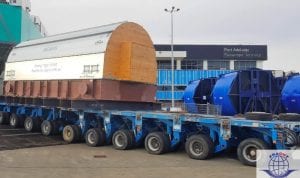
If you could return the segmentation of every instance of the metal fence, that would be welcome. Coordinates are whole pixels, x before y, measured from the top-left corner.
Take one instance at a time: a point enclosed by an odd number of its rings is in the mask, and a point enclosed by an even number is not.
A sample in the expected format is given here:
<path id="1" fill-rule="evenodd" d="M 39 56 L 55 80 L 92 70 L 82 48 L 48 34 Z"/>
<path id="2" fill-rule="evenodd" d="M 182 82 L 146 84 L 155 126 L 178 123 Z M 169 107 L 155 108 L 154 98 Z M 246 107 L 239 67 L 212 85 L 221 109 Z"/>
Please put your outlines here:
<path id="1" fill-rule="evenodd" d="M 204 104 L 188 104 L 180 102 L 176 102 L 174 108 L 172 108 L 171 103 L 162 103 L 162 110 L 172 112 L 194 113 L 207 115 L 211 115 L 220 116 L 222 112 L 222 108 L 220 105 Z"/>

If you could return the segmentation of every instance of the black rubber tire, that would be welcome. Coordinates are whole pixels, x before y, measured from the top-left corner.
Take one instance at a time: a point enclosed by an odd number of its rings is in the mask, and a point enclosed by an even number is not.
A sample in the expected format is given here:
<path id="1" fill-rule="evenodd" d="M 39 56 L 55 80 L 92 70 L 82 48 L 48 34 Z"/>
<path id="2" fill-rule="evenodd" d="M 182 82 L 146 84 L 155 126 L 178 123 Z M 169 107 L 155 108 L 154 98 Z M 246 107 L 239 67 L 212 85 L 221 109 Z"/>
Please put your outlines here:
<path id="1" fill-rule="evenodd" d="M 113 135 L 112 140 L 113 147 L 118 150 L 126 150 L 132 148 L 134 145 L 134 140 L 132 131 L 126 130 L 124 129 L 116 131 Z"/>
<path id="2" fill-rule="evenodd" d="M 62 123 L 60 122 L 62 121 L 56 120 L 55 121 L 51 121 L 51 123 L 53 127 L 52 135 L 53 134 L 54 135 L 58 135 L 59 133 L 59 129 Z"/>
<path id="3" fill-rule="evenodd" d="M 186 139 L 185 148 L 186 152 L 190 158 L 199 160 L 203 160 L 207 159 L 212 156 L 212 155 L 214 152 L 214 144 L 212 140 L 208 136 L 201 134 L 197 134 L 199 135 L 193 135 Z"/>
<path id="4" fill-rule="evenodd" d="M 170 140 L 167 135 L 162 132 L 154 132 L 150 133 L 146 136 L 144 144 L 145 146 L 145 148 L 148 153 L 157 155 L 165 153 L 169 151 L 170 149 Z"/>
<path id="5" fill-rule="evenodd" d="M 299 144 L 298 135 L 293 131 L 287 128 L 285 129 L 284 130 L 286 139 L 285 142 L 285 146 L 290 147 L 297 146 Z"/>
<path id="6" fill-rule="evenodd" d="M 10 123 L 9 122 L 9 113 L 5 112 L 0 112 L 0 124 L 2 125 Z"/>
<path id="7" fill-rule="evenodd" d="M 10 126 L 14 128 L 18 128 L 24 126 L 24 118 L 22 116 L 18 116 L 15 114 L 11 114 L 9 121 Z"/>
<path id="8" fill-rule="evenodd" d="M 92 128 L 88 130 L 85 135 L 85 141 L 87 145 L 92 147 L 101 146 L 105 145 L 106 135 L 104 131 L 100 128 Z"/>
<path id="9" fill-rule="evenodd" d="M 69 125 L 65 126 L 63 130 L 63 135 L 62 133 L 64 141 L 68 143 L 75 143 L 79 141 L 80 139 L 80 130 L 79 126 L 75 125 Z"/>
<path id="10" fill-rule="evenodd" d="M 53 123 L 47 120 L 44 120 L 41 125 L 41 131 L 42 135 L 47 136 L 53 135 Z"/>
<path id="11" fill-rule="evenodd" d="M 39 131 L 41 130 L 41 126 L 42 120 L 39 118 L 37 118 L 27 117 L 24 122 L 24 127 L 26 131 L 30 132 Z"/>
<path id="12" fill-rule="evenodd" d="M 244 116 L 246 119 L 253 120 L 265 121 L 269 121 L 273 120 L 273 115 L 271 113 L 257 112 L 248 112 L 244 114 Z"/>
<path id="13" fill-rule="evenodd" d="M 75 142 L 80 142 L 84 141 L 84 139 L 81 134 L 81 130 L 80 126 L 76 125 L 72 125 L 73 129 L 75 130 L 76 136 Z"/>
<path id="14" fill-rule="evenodd" d="M 24 126 L 25 130 L 29 132 L 33 132 L 35 128 L 34 129 L 34 125 L 33 118 L 31 117 L 27 117 L 24 122 Z"/>
<path id="15" fill-rule="evenodd" d="M 300 114 L 294 113 L 282 113 L 278 115 L 279 119 L 279 120 L 286 121 L 300 121 Z"/>
<path id="16" fill-rule="evenodd" d="M 269 148 L 267 144 L 263 141 L 261 139 L 253 138 L 249 138 L 244 140 L 238 145 L 237 152 L 237 156 L 240 161 L 245 165 L 252 166 L 256 166 L 256 150 L 260 149 L 263 150 L 267 149 Z M 250 155 L 252 151 L 255 151 L 254 155 Z"/>
<path id="17" fill-rule="evenodd" d="M 34 118 L 33 121 L 34 131 L 39 132 L 41 131 L 41 125 L 43 121 L 42 118 L 38 117 L 36 118 Z"/>

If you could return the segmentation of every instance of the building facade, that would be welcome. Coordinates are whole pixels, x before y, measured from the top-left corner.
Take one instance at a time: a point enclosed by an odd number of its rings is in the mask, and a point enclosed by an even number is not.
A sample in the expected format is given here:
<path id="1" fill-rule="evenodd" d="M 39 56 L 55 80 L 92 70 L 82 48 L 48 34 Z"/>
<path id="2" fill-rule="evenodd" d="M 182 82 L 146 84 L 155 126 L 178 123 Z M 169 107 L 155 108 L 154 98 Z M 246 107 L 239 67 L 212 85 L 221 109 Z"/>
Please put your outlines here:
<path id="1" fill-rule="evenodd" d="M 222 74 L 235 70 L 241 70 L 249 68 L 263 68 L 263 61 L 267 60 L 267 45 L 174 45 L 174 70 L 175 100 L 181 101 L 185 87 L 191 81 L 203 78 L 216 77 Z M 171 49 L 170 45 L 163 45 L 155 44 L 158 68 L 158 77 L 157 79 L 158 89 L 156 97 L 160 101 L 167 101 L 171 100 Z"/>

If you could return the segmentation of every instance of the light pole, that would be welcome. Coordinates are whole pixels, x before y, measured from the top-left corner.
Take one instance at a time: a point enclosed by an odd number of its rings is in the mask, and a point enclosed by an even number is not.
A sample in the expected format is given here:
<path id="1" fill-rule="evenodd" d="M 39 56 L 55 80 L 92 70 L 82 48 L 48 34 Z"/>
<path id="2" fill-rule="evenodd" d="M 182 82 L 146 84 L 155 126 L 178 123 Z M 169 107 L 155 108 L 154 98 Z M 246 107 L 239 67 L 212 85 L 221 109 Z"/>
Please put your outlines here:
<path id="1" fill-rule="evenodd" d="M 174 98 L 174 54 L 173 37 L 173 15 L 174 13 L 179 11 L 180 10 L 179 8 L 175 8 L 173 5 L 172 8 L 170 10 L 166 9 L 165 8 L 165 12 L 167 12 L 171 14 L 171 76 L 172 74 L 171 78 L 172 82 L 171 80 L 171 89 L 172 91 L 171 90 L 172 100 L 172 108 L 170 109 L 174 109 L 175 105 Z"/>

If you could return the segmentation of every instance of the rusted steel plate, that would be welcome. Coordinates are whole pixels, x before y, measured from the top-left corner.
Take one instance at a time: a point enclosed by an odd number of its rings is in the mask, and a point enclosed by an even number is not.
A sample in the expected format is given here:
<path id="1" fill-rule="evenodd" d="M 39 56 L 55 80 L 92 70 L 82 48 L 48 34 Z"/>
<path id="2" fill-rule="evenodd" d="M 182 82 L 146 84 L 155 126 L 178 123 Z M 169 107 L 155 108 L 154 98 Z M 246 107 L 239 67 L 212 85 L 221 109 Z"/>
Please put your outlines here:
<path id="1" fill-rule="evenodd" d="M 123 101 L 146 102 L 155 102 L 156 85 L 153 85 L 134 82 L 112 80 L 98 79 L 96 80 L 63 80 L 41 81 L 5 81 L 4 84 L 5 87 L 4 96 L 22 97 L 43 98 L 53 98 L 71 100 L 100 100 Z"/>

